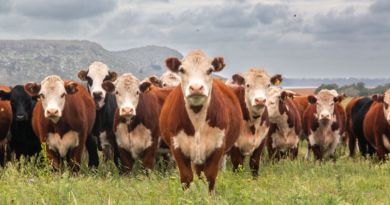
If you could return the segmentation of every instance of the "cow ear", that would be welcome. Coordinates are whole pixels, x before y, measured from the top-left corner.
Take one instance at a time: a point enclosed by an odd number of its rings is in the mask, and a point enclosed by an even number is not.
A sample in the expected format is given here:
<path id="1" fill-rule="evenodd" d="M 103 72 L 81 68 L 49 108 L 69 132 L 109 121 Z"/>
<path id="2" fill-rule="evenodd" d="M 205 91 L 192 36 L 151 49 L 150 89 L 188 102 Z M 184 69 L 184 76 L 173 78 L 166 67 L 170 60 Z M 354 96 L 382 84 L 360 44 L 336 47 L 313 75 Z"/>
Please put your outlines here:
<path id="1" fill-rule="evenodd" d="M 344 99 L 345 101 L 345 99 L 347 95 L 343 93 L 343 94 L 337 96 L 337 98 L 340 104 Z"/>
<path id="2" fill-rule="evenodd" d="M 1 90 L 0 93 L 0 99 L 3 101 L 9 101 L 11 96 L 11 94 L 12 93 L 8 92 Z"/>
<path id="3" fill-rule="evenodd" d="M 150 88 L 152 84 L 151 83 L 146 81 L 147 82 L 143 82 L 140 86 L 139 88 L 141 92 L 145 93 L 150 91 Z"/>
<path id="4" fill-rule="evenodd" d="M 160 87 L 163 87 L 162 84 L 162 81 L 157 77 L 155 76 L 151 76 L 148 78 L 149 80 L 154 86 L 162 88 Z"/>
<path id="5" fill-rule="evenodd" d="M 235 84 L 240 85 L 245 85 L 245 81 L 244 77 L 238 74 L 236 74 L 232 76 L 232 79 Z"/>
<path id="6" fill-rule="evenodd" d="M 294 93 L 288 93 L 288 97 L 291 99 L 294 99 Z"/>
<path id="7" fill-rule="evenodd" d="M 170 57 L 165 60 L 166 66 L 169 70 L 175 73 L 178 73 L 179 68 L 181 64 L 180 60 L 178 58 L 174 57 Z"/>
<path id="8" fill-rule="evenodd" d="M 113 72 L 109 72 L 109 77 L 112 82 L 116 81 L 117 77 L 118 76 L 116 72 L 112 71 Z"/>
<path id="9" fill-rule="evenodd" d="M 312 95 L 309 95 L 308 98 L 309 103 L 311 104 L 315 104 L 317 101 L 316 97 Z"/>
<path id="10" fill-rule="evenodd" d="M 272 85 L 279 85 L 283 80 L 282 75 L 278 74 L 274 75 L 271 79 L 271 81 Z"/>
<path id="11" fill-rule="evenodd" d="M 379 95 L 378 94 L 373 94 L 371 97 L 376 103 L 378 100 Z"/>
<path id="12" fill-rule="evenodd" d="M 87 81 L 87 71 L 83 70 L 81 70 L 78 74 L 78 78 L 82 81 Z"/>
<path id="13" fill-rule="evenodd" d="M 72 82 L 64 86 L 67 93 L 68 94 L 72 95 L 73 94 L 77 93 L 78 91 L 78 84 L 76 83 L 72 83 Z"/>
<path id="14" fill-rule="evenodd" d="M 335 98 L 334 96 L 334 103 L 337 104 L 341 102 L 340 96 L 336 96 Z"/>
<path id="15" fill-rule="evenodd" d="M 39 95 L 40 89 L 41 91 L 41 87 L 40 83 L 38 86 L 36 83 L 32 82 L 31 83 L 27 83 L 24 87 L 25 90 L 29 95 L 34 96 Z"/>
<path id="16" fill-rule="evenodd" d="M 343 100 L 345 100 L 348 96 L 348 95 L 344 93 L 340 94 L 343 96 L 342 99 Z"/>
<path id="17" fill-rule="evenodd" d="M 216 72 L 218 72 L 222 70 L 226 65 L 224 62 L 224 58 L 222 57 L 217 57 L 212 61 L 212 65 L 213 65 Z"/>
<path id="18" fill-rule="evenodd" d="M 378 95 L 377 103 L 378 102 L 383 103 L 384 101 L 384 95 Z"/>
<path id="19" fill-rule="evenodd" d="M 106 81 L 101 84 L 103 85 L 101 85 L 104 90 L 109 93 L 114 93 L 115 91 L 115 84 L 114 86 L 113 82 L 109 81 Z"/>
<path id="20" fill-rule="evenodd" d="M 282 101 L 287 100 L 289 94 L 285 91 L 283 91 L 280 96 L 280 100 Z"/>

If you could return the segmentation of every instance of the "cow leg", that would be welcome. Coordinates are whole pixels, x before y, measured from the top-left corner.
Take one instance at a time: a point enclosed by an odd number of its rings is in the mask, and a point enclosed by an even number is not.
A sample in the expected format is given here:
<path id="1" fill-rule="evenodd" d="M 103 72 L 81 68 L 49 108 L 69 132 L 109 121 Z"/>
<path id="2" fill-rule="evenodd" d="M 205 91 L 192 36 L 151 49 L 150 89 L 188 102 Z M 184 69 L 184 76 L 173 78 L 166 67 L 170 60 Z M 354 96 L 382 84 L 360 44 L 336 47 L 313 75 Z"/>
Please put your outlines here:
<path id="1" fill-rule="evenodd" d="M 309 160 L 311 156 L 311 151 L 310 153 L 311 148 L 309 140 L 308 142 L 308 150 L 305 156 L 305 160 Z"/>
<path id="2" fill-rule="evenodd" d="M 323 154 L 320 147 L 319 146 L 315 144 L 316 145 L 311 146 L 310 144 L 311 149 L 313 152 L 313 153 L 317 160 L 322 160 L 323 156 Z"/>
<path id="3" fill-rule="evenodd" d="M 132 156 L 131 153 L 124 149 L 125 148 L 118 147 L 118 149 L 120 153 L 122 161 L 122 165 L 121 170 L 122 172 L 127 173 L 131 172 L 135 161 Z"/>
<path id="4" fill-rule="evenodd" d="M 96 169 L 99 165 L 99 158 L 97 150 L 97 146 L 95 140 L 94 141 L 92 134 L 88 135 L 85 144 L 85 146 L 88 152 L 89 159 L 88 166 L 89 168 L 94 167 L 96 167 Z"/>
<path id="5" fill-rule="evenodd" d="M 179 168 L 181 180 L 181 184 L 185 183 L 187 188 L 188 188 L 190 184 L 193 180 L 193 173 L 192 171 L 190 159 L 184 156 L 184 155 L 180 149 L 181 148 L 176 148 L 176 149 L 172 147 L 171 150 L 175 158 L 177 164 Z"/>
<path id="6" fill-rule="evenodd" d="M 5 149 L 5 145 L 6 141 L 4 138 L 4 140 L 0 142 L 0 166 L 3 167 L 5 166 L 5 152 L 6 154 Z"/>
<path id="7" fill-rule="evenodd" d="M 373 155 L 375 152 L 376 151 L 374 147 L 369 143 L 367 144 L 368 150 L 368 152 L 369 156 L 373 156 Z"/>
<path id="8" fill-rule="evenodd" d="M 240 151 L 238 147 L 234 146 L 230 149 L 231 162 L 232 160 L 233 167 L 233 171 L 237 171 L 237 170 L 239 166 L 239 165 L 243 166 L 243 158 Z"/>
<path id="9" fill-rule="evenodd" d="M 218 174 L 219 167 L 224 151 L 223 147 L 219 149 L 214 151 L 214 153 L 209 156 L 206 160 L 206 162 L 204 166 L 204 173 L 209 183 L 209 192 L 213 191 L 214 190 L 215 180 Z"/>
<path id="10" fill-rule="evenodd" d="M 201 172 L 204 171 L 204 164 L 200 165 L 194 165 L 194 168 L 197 175 L 200 180 L 201 178 Z"/>
<path id="11" fill-rule="evenodd" d="M 226 168 L 226 161 L 228 154 L 229 153 L 224 153 L 224 154 L 221 161 L 219 170 L 225 170 Z"/>
<path id="12" fill-rule="evenodd" d="M 369 143 L 365 140 L 363 139 L 358 141 L 359 151 L 360 151 L 362 156 L 366 157 L 367 153 L 368 153 L 367 150 L 367 143 Z"/>
<path id="13" fill-rule="evenodd" d="M 296 158 L 298 154 L 299 144 L 299 142 L 296 148 L 294 148 L 290 149 L 289 157 L 293 159 L 297 159 Z"/>
<path id="14" fill-rule="evenodd" d="M 260 160 L 261 154 L 262 154 L 265 147 L 266 141 L 268 140 L 264 139 L 261 143 L 259 147 L 258 148 L 254 150 L 253 154 L 251 155 L 249 164 L 252 171 L 252 175 L 255 177 L 259 176 L 258 175 L 258 172 L 260 164 Z"/>
<path id="15" fill-rule="evenodd" d="M 50 149 L 49 150 L 49 146 L 47 143 L 46 146 L 47 157 L 50 162 L 50 164 L 55 168 L 53 169 L 58 170 L 59 168 L 60 161 L 58 153 Z"/>
<path id="16" fill-rule="evenodd" d="M 356 137 L 355 136 L 351 134 L 347 134 L 349 137 L 349 142 L 348 142 L 349 144 L 350 156 L 353 157 L 355 156 L 356 140 Z"/>
<path id="17" fill-rule="evenodd" d="M 83 152 L 85 147 L 84 144 L 80 144 L 80 145 L 76 147 L 72 150 L 71 151 L 69 155 L 69 160 L 68 162 L 74 173 L 79 172 L 81 164 L 81 160 Z"/>
<path id="18" fill-rule="evenodd" d="M 158 137 L 154 137 L 155 140 L 154 141 L 151 146 L 144 150 L 143 155 L 142 165 L 146 168 L 148 168 L 152 170 L 154 165 L 155 158 L 158 145 Z"/>

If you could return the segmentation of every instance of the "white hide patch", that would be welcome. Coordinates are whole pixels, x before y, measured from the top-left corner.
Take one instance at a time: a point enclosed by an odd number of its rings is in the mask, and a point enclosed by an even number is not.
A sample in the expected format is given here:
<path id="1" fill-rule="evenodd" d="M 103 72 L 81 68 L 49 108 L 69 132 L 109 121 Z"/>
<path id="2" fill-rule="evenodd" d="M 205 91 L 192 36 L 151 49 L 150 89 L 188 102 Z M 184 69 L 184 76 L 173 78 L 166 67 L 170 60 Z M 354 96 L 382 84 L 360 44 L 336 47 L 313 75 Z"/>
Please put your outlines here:
<path id="1" fill-rule="evenodd" d="M 49 146 L 49 149 L 59 153 L 62 158 L 66 156 L 69 150 L 73 149 L 79 145 L 79 134 L 74 131 L 70 131 L 63 135 L 62 140 L 58 133 L 49 133 L 46 141 Z"/>
<path id="2" fill-rule="evenodd" d="M 218 128 L 212 128 L 207 126 L 199 132 L 195 132 L 195 136 L 188 136 L 184 131 L 180 131 L 177 136 L 173 137 L 173 145 L 175 149 L 180 148 L 182 152 L 185 156 L 190 158 L 193 164 L 204 164 L 206 160 L 214 150 L 222 147 L 224 141 L 223 141 L 225 134 L 225 130 L 221 130 Z"/>
<path id="3" fill-rule="evenodd" d="M 385 148 L 389 151 L 390 151 L 390 143 L 386 135 L 384 135 L 382 136 L 383 140 L 383 144 Z"/>
<path id="4" fill-rule="evenodd" d="M 314 133 L 311 129 L 311 134 L 308 138 L 311 146 L 318 145 L 323 153 L 323 154 L 328 153 L 329 156 L 333 156 L 341 137 L 339 133 L 339 130 L 332 131 L 331 125 L 334 121 L 331 120 L 329 124 L 328 125 L 324 127 L 323 127 L 320 122 L 320 125 Z M 331 118 L 334 119 L 336 118 Z"/>
<path id="5" fill-rule="evenodd" d="M 115 133 L 118 146 L 125 149 L 126 150 L 131 153 L 133 159 L 137 159 L 142 152 L 146 149 L 151 146 L 152 142 L 152 140 L 151 131 L 144 126 L 143 124 L 139 124 L 133 131 L 129 133 L 128 131 L 127 124 L 123 123 L 120 123 L 117 127 L 117 132 Z"/>
<path id="6" fill-rule="evenodd" d="M 271 135 L 272 143 L 272 148 L 276 148 L 280 150 L 281 152 L 285 153 L 290 149 L 292 149 L 297 148 L 299 141 L 299 136 L 295 134 L 295 128 L 289 128 L 288 130 L 284 130 L 286 131 L 282 134 L 279 130 L 277 130 Z"/>
<path id="7" fill-rule="evenodd" d="M 265 138 L 266 134 L 268 133 L 269 127 L 266 127 L 265 123 L 264 122 L 262 126 L 260 126 L 261 117 L 251 123 L 244 120 L 242 122 L 243 124 L 242 129 L 240 135 L 235 144 L 235 146 L 239 148 L 242 155 L 247 156 L 251 156 L 254 150 L 259 147 L 261 143 Z M 253 124 L 258 126 L 255 126 L 255 133 L 253 136 L 250 128 Z"/>

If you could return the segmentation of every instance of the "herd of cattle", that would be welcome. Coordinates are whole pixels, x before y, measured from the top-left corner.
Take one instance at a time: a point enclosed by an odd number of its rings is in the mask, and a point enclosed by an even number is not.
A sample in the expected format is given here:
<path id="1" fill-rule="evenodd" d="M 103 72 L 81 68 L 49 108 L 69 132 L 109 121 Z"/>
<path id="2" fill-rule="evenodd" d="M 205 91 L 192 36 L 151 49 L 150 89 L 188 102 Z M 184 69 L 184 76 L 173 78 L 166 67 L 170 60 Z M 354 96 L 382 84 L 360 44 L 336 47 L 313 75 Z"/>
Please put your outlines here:
<path id="1" fill-rule="evenodd" d="M 234 75 L 225 83 L 221 80 L 212 77 L 212 73 L 221 71 L 225 66 L 224 60 L 221 56 L 211 59 L 199 50 L 191 52 L 181 60 L 174 57 L 166 59 L 165 64 L 170 71 L 159 78 L 153 76 L 141 82 L 130 73 L 119 77 L 104 64 L 97 61 L 78 73 L 78 79 L 88 82 L 86 87 L 76 81 L 62 80 L 57 76 L 48 76 L 40 84 L 30 83 L 14 86 L 11 91 L 7 86 L 0 87 L 0 162 L 3 167 L 5 162 L 10 160 L 13 152 L 18 160 L 22 155 L 33 156 L 41 151 L 41 144 L 45 142 L 48 157 L 56 169 L 62 160 L 66 160 L 74 171 L 78 171 L 84 149 L 88 151 L 90 167 L 99 165 L 98 150 L 103 151 L 104 160 L 113 160 L 122 171 L 130 172 L 136 159 L 141 158 L 143 167 L 153 169 L 158 149 L 170 149 L 171 153 L 166 152 L 161 154 L 166 162 L 174 160 L 179 169 L 182 183 L 190 184 L 193 179 L 193 169 L 199 176 L 202 171 L 209 182 L 209 191 L 213 190 L 218 171 L 226 165 L 226 156 L 230 156 L 234 171 L 243 164 L 245 157 L 249 157 L 249 163 L 254 175 L 258 173 L 260 157 L 266 145 L 270 156 L 279 159 L 285 157 L 297 158 L 300 139 L 308 140 L 309 149 L 306 155 L 308 160 L 311 150 L 317 159 L 322 159 L 326 153 L 332 158 L 342 136 L 346 132 L 352 154 L 354 156 L 357 138 L 360 150 L 363 155 L 377 153 L 378 157 L 383 160 L 390 149 L 390 111 L 389 107 L 390 95 L 375 95 L 371 98 L 355 98 L 347 105 L 346 112 L 340 103 L 346 98 L 345 94 L 338 95 L 334 90 L 321 90 L 318 95 L 300 96 L 288 90 L 270 87 L 282 82 L 282 76 L 278 74 L 271 77 L 263 68 L 251 69 L 244 75 L 240 73 Z"/>

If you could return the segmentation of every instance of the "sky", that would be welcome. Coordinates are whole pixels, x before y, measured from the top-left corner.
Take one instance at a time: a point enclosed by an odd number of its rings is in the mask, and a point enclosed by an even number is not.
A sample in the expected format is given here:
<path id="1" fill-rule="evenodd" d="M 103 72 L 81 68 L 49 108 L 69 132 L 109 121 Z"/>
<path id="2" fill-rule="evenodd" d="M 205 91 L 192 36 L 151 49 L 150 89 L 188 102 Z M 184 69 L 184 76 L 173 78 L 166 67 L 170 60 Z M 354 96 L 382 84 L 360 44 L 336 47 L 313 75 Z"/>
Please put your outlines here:
<path id="1" fill-rule="evenodd" d="M 259 1 L 251 0 L 198 0 L 194 1 L 184 0 L 92 0 L 88 1 L 74 0 L 0 0 L 0 39 L 18 40 L 25 39 L 89 40 L 98 43 L 108 50 L 115 51 L 150 45 L 166 46 L 179 51 L 185 56 L 190 50 L 201 49 L 211 58 L 219 56 L 224 57 L 226 66 L 220 75 L 228 77 L 238 72 L 245 72 L 250 68 L 264 67 L 271 75 L 278 73 L 290 78 L 321 78 L 352 77 L 365 78 L 390 77 L 390 0 L 278 0 Z"/>

